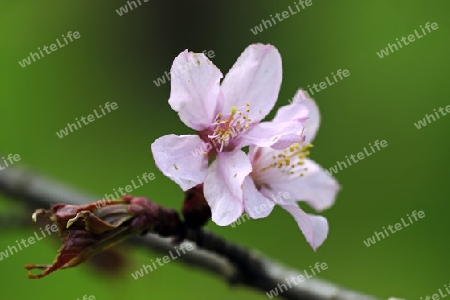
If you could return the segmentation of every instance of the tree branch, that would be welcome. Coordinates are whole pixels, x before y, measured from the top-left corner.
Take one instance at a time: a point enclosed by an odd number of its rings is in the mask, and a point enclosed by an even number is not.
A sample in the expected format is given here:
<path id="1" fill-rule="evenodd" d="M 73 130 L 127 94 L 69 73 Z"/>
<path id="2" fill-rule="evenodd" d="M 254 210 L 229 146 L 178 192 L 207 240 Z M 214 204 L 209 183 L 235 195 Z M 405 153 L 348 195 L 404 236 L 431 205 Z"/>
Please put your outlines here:
<path id="1" fill-rule="evenodd" d="M 287 268 L 266 257 L 225 240 L 206 230 L 189 230 L 186 234 L 187 239 L 196 243 L 198 247 L 180 256 L 178 260 L 189 265 L 209 272 L 226 280 L 230 283 L 253 288 L 266 293 L 273 289 L 279 284 L 286 284 L 285 278 L 302 274 L 303 272 Z M 52 179 L 20 167 L 13 166 L 0 171 L 0 191 L 7 196 L 20 200 L 29 207 L 38 208 L 48 208 L 52 205 L 58 203 L 82 205 L 100 198 L 87 194 L 81 193 Z M 322 280 L 312 278 L 304 281 L 281 293 L 280 296 L 287 299 L 324 300 L 348 300 L 359 299 L 376 300 L 376 298 L 343 288 Z M 132 243 L 165 254 L 174 249 L 173 239 L 163 238 L 154 234 L 148 234 L 144 236 L 137 236 L 127 240 Z"/>

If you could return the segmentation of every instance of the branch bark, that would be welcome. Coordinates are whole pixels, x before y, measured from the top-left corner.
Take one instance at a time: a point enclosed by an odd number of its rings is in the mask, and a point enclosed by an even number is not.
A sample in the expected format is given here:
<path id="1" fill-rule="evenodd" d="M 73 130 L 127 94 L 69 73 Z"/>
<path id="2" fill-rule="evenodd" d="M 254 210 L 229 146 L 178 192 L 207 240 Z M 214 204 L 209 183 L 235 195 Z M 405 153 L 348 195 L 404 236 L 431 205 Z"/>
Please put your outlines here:
<path id="1" fill-rule="evenodd" d="M 188 240 L 194 242 L 197 246 L 194 250 L 187 252 L 177 259 L 188 265 L 208 272 L 225 280 L 229 283 L 256 289 L 264 293 L 268 292 L 283 283 L 287 285 L 285 279 L 305 273 L 285 267 L 260 254 L 230 242 L 206 230 L 189 230 L 186 235 Z M 13 166 L 0 171 L 0 192 L 7 196 L 21 201 L 28 206 L 35 209 L 40 208 L 48 208 L 52 205 L 58 203 L 80 205 L 92 202 L 99 198 L 89 194 L 80 192 L 53 179 L 21 167 Z M 279 296 L 286 299 L 323 300 L 352 300 L 357 299 L 376 300 L 377 298 L 344 288 L 323 280 L 312 278 L 296 285 L 292 284 L 292 288 L 283 291 Z M 175 247 L 171 238 L 163 238 L 154 234 L 148 234 L 144 236 L 137 236 L 126 241 L 154 251 L 166 254 Z"/>

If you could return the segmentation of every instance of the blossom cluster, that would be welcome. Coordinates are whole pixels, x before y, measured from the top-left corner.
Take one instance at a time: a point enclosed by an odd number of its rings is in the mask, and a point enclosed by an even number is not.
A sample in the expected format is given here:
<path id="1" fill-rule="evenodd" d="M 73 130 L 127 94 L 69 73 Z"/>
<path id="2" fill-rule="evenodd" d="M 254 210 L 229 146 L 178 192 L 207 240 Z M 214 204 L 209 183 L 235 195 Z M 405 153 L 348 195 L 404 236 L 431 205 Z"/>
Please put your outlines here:
<path id="1" fill-rule="evenodd" d="M 248 46 L 224 78 L 220 70 L 202 53 L 182 52 L 174 60 L 171 70 L 177 70 L 179 66 L 193 61 L 197 66 L 189 71 L 172 77 L 169 104 L 178 114 L 183 123 L 196 131 L 196 135 L 166 135 L 155 140 L 151 147 L 157 167 L 185 191 L 202 184 L 204 196 L 211 210 L 212 219 L 218 226 L 232 225 L 244 212 L 254 219 L 267 217 L 277 204 L 292 215 L 311 246 L 314 250 L 324 242 L 328 233 L 328 221 L 323 217 L 305 213 L 298 205 L 299 200 L 305 202 L 317 211 L 322 211 L 333 204 L 340 187 L 336 180 L 309 158 L 311 144 L 319 127 L 320 119 L 318 107 L 312 99 L 303 97 L 301 101 L 280 107 L 272 121 L 262 121 L 275 106 L 282 80 L 282 68 L 281 57 L 277 49 L 271 45 L 255 44 Z M 291 194 L 289 201 L 282 201 L 272 196 L 281 193 Z M 256 211 L 250 209 L 268 203 L 268 210 Z M 193 156 L 190 152 L 204 148 L 203 155 Z M 300 89 L 296 95 L 305 94 Z M 206 143 L 212 147 L 202 147 Z"/>

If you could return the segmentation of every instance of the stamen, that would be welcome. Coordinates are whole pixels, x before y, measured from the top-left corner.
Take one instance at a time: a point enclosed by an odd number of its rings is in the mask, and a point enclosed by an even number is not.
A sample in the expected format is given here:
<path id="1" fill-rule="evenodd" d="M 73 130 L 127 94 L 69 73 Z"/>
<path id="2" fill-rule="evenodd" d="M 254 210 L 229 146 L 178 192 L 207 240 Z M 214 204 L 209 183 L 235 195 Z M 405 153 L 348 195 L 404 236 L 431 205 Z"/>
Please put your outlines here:
<path id="1" fill-rule="evenodd" d="M 313 147 L 311 144 L 303 145 L 296 143 L 285 149 L 280 153 L 277 156 L 273 155 L 272 158 L 273 162 L 269 165 L 265 167 L 260 171 L 264 172 L 272 168 L 279 168 L 282 173 L 292 175 L 298 174 L 300 176 L 304 176 L 304 172 L 306 172 L 307 168 L 302 167 L 305 163 L 304 159 L 310 154 L 309 148 Z M 294 162 L 290 161 L 294 159 Z"/>
<path id="2" fill-rule="evenodd" d="M 228 145 L 233 138 L 240 134 L 244 131 L 250 128 L 251 121 L 246 114 L 250 112 L 250 107 L 249 103 L 246 103 L 246 113 L 244 114 L 235 106 L 231 107 L 231 114 L 222 120 L 223 115 L 221 112 L 216 115 L 215 121 L 216 125 L 211 135 L 207 135 L 215 146 L 217 143 L 216 149 L 220 152 Z"/>

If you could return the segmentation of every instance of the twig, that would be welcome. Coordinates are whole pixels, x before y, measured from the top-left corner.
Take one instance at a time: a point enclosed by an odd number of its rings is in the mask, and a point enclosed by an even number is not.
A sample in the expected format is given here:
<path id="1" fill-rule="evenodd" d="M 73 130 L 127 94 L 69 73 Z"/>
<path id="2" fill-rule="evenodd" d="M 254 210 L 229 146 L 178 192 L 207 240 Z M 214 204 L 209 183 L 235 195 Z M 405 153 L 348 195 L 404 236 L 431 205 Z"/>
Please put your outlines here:
<path id="1" fill-rule="evenodd" d="M 250 287 L 266 293 L 273 289 L 279 284 L 286 283 L 284 279 L 304 273 L 287 268 L 261 255 L 234 244 L 205 230 L 194 231 L 190 229 L 185 237 L 199 245 L 195 249 L 184 254 L 177 260 L 197 268 L 205 270 L 234 284 Z M 97 197 L 79 192 L 54 180 L 39 174 L 14 166 L 0 171 L 0 192 L 12 198 L 17 199 L 34 208 L 49 208 L 52 204 L 61 203 L 79 205 L 94 201 Z M 280 296 L 286 299 L 324 300 L 348 300 L 359 299 L 376 300 L 376 298 L 351 291 L 322 280 L 311 278 L 282 292 Z M 172 239 L 160 237 L 151 233 L 145 236 L 139 236 L 129 239 L 130 242 L 165 254 L 169 251 L 175 249 Z"/>

